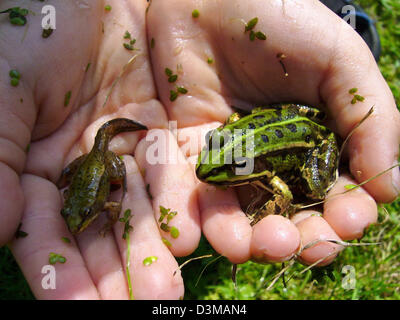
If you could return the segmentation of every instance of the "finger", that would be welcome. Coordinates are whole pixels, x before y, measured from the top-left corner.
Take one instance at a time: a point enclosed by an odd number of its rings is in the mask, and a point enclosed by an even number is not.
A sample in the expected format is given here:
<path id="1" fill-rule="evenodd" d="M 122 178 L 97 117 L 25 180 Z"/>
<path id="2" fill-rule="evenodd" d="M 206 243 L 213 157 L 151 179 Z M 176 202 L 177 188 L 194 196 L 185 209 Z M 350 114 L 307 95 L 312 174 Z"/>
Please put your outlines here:
<path id="1" fill-rule="evenodd" d="M 198 155 L 206 143 L 205 138 L 207 133 L 216 128 L 222 124 L 219 122 L 212 122 L 208 123 L 199 126 L 193 127 L 189 127 L 183 128 L 178 130 L 178 146 L 180 147 L 181 151 L 186 157 L 190 157 L 196 155 Z"/>
<path id="2" fill-rule="evenodd" d="M 26 202 L 21 229 L 29 234 L 24 238 L 14 240 L 11 244 L 11 249 L 29 284 L 36 298 L 41 299 L 98 299 L 99 295 L 73 238 L 68 231 L 64 221 L 59 213 L 61 209 L 61 201 L 59 192 L 55 186 L 46 180 L 30 175 L 24 175 L 21 180 Z M 44 267 L 49 265 L 49 256 L 51 252 L 62 255 L 66 260 L 65 264 L 59 263 L 54 264 L 55 274 L 50 274 L 42 271 Z M 72 243 L 65 243 L 61 237 L 68 237 Z M 51 284 L 53 280 L 56 288 L 46 287 L 47 284 Z M 48 279 L 54 275 L 54 280 Z"/>
<path id="3" fill-rule="evenodd" d="M 241 209 L 235 193 L 233 189 L 222 190 L 215 187 L 200 183 L 198 188 L 199 198 L 199 206 L 201 214 L 202 230 L 205 236 L 215 250 L 220 254 L 226 257 L 233 263 L 243 263 L 250 259 L 250 247 L 252 234 L 252 230 L 249 219 L 245 215 Z"/>
<path id="4" fill-rule="evenodd" d="M 320 260 L 322 260 L 316 265 L 322 266 L 330 264 L 335 258 L 342 248 L 342 246 L 324 240 L 340 240 L 339 236 L 334 231 L 325 220 L 316 213 L 316 214 L 302 220 L 296 224 L 301 236 L 301 243 L 303 248 L 310 244 L 311 247 L 303 251 L 300 256 L 299 260 L 306 264 L 313 264 Z"/>
<path id="5" fill-rule="evenodd" d="M 170 232 L 160 231 L 163 237 L 165 238 L 172 244 L 170 248 L 175 256 L 182 256 L 187 255 L 194 251 L 197 247 L 200 239 L 200 224 L 197 200 L 196 185 L 192 169 L 190 165 L 180 151 L 177 145 L 175 137 L 167 130 L 157 130 L 150 130 L 145 139 L 141 140 L 136 149 L 135 154 L 135 158 L 140 168 L 144 175 L 145 180 L 153 199 L 153 208 L 157 221 L 160 216 L 160 206 L 170 210 L 172 212 L 177 212 L 177 215 L 169 222 L 169 226 L 177 228 L 179 232 L 179 236 L 174 238 Z"/>
<path id="6" fill-rule="evenodd" d="M 0 247 L 11 240 L 16 230 L 23 211 L 23 196 L 19 180 L 19 176 L 22 172 L 25 165 L 26 157 L 26 153 L 31 135 L 31 131 L 34 125 L 36 110 L 32 102 L 31 97 L 27 93 L 26 87 L 28 86 L 23 78 L 21 78 L 18 87 L 11 87 L 10 80 L 9 71 L 18 68 L 0 57 L 0 68 L 5 71 L 0 76 L 0 82 L 4 84 L 0 88 L 0 111 L 2 115 L 0 118 L 0 194 L 8 196 L 0 196 Z"/>
<path id="7" fill-rule="evenodd" d="M 132 285 L 133 295 L 135 299 L 178 299 L 183 296 L 184 292 L 183 282 L 179 270 L 175 275 L 174 272 L 178 270 L 178 264 L 167 247 L 162 240 L 154 217 L 153 210 L 143 179 L 134 159 L 129 156 L 124 156 L 127 172 L 127 187 L 128 191 L 125 197 L 121 217 L 127 208 L 131 209 L 132 217 L 129 223 L 133 229 L 129 237 L 130 255 L 129 259 L 130 263 L 130 273 L 132 281 Z M 123 239 L 124 227 L 123 223 L 117 223 L 115 227 L 115 235 L 121 254 L 124 266 L 126 266 L 127 256 L 127 242 Z M 153 257 L 157 260 L 147 266 L 145 258 Z"/>
<path id="8" fill-rule="evenodd" d="M 220 254 L 226 257 L 233 263 L 243 263 L 250 259 L 250 247 L 252 232 L 249 220 L 243 212 L 236 196 L 234 189 L 223 190 L 200 182 L 196 177 L 196 184 L 197 184 L 199 208 L 201 216 L 201 225 L 203 233 L 214 249 Z M 204 136 L 208 130 L 208 126 L 199 126 L 179 130 L 179 136 L 184 131 L 190 136 L 196 137 L 198 141 L 204 141 Z M 196 150 L 196 148 L 200 148 L 204 143 L 196 143 L 194 148 L 195 153 L 188 160 L 192 167 L 193 172 L 195 172 L 195 167 L 200 149 Z"/>
<path id="9" fill-rule="evenodd" d="M 366 228 L 371 224 L 376 223 L 378 215 L 376 202 L 374 200 L 362 187 L 355 189 L 343 195 L 333 196 L 349 190 L 344 187 L 346 186 L 351 187 L 357 184 L 356 182 L 348 176 L 341 176 L 338 181 L 327 196 L 327 200 L 324 205 L 324 218 L 329 224 L 335 232 L 341 239 L 346 240 L 360 239 L 363 235 Z"/>
<path id="10" fill-rule="evenodd" d="M 77 236 L 77 242 L 81 253 L 92 280 L 98 291 L 102 300 L 119 299 L 129 299 L 128 290 L 124 269 L 122 265 L 117 245 L 114 239 L 112 232 L 108 232 L 103 238 L 99 232 L 107 222 L 107 219 L 103 213 L 83 232 Z"/>
<path id="11" fill-rule="evenodd" d="M 397 163 L 400 140 L 400 116 L 391 92 L 382 75 L 368 47 L 356 33 L 348 31 L 348 26 L 343 26 L 334 51 L 335 55 L 331 56 L 330 62 L 324 79 L 321 83 L 321 97 L 326 103 L 336 123 L 338 133 L 343 137 L 347 136 L 351 131 L 367 113 L 370 108 L 374 105 L 374 112 L 367 120 L 360 125 L 351 137 L 348 146 L 351 172 L 359 183 L 375 175 Z M 378 202 L 391 202 L 400 192 L 400 171 L 396 168 L 391 171 L 365 185 L 364 187 Z M 357 93 L 366 99 L 352 104 L 353 95 L 348 92 L 353 88 L 357 88 Z M 353 52 L 357 52 L 356 59 Z"/>
<path id="12" fill-rule="evenodd" d="M 170 119 L 179 120 L 178 127 L 194 126 L 210 121 L 223 121 L 231 114 L 230 106 L 220 94 L 221 84 L 213 65 L 207 64 L 207 57 L 213 57 L 213 49 L 206 41 L 207 33 L 194 22 L 191 14 L 195 7 L 194 1 L 174 1 L 156 1 L 151 4 L 147 14 L 147 26 L 148 40 L 153 39 L 155 45 L 150 51 L 156 84 L 162 103 L 167 107 Z M 171 100 L 171 90 L 176 92 L 176 86 L 182 86 L 189 91 L 185 94 L 179 94 L 176 100 Z M 178 79 L 172 83 L 168 81 L 168 77 L 165 73 L 166 68 L 170 68 L 173 73 L 178 75 Z M 165 30 L 174 30 L 166 35 Z M 160 16 L 158 12 L 165 12 L 165 15 Z M 195 4 L 199 6 L 200 2 Z"/>
<path id="13" fill-rule="evenodd" d="M 0 199 L 0 247 L 11 240 L 14 235 L 22 215 L 24 207 L 24 199 L 23 192 L 20 185 L 20 180 L 16 172 L 4 163 L 0 162 L 0 193 L 3 195 Z"/>
<path id="14" fill-rule="evenodd" d="M 251 251 L 253 259 L 256 261 L 264 263 L 269 262 L 282 262 L 291 258 L 298 250 L 300 246 L 300 234 L 294 223 L 288 219 L 278 215 L 269 215 L 257 223 L 253 228 L 253 233 L 251 245 Z"/>

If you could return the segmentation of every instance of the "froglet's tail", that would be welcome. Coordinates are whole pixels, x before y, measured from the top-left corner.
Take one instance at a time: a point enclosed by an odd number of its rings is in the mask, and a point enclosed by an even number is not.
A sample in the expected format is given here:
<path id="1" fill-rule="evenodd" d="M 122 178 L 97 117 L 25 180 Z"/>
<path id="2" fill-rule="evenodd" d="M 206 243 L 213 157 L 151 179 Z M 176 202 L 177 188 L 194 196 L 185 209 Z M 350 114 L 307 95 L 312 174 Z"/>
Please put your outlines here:
<path id="1" fill-rule="evenodd" d="M 112 138 L 118 134 L 124 132 L 144 130 L 148 130 L 148 128 L 140 123 L 129 119 L 123 118 L 116 118 L 104 123 L 98 131 L 96 136 L 94 145 L 96 149 L 100 149 L 106 151 L 109 143 Z"/>

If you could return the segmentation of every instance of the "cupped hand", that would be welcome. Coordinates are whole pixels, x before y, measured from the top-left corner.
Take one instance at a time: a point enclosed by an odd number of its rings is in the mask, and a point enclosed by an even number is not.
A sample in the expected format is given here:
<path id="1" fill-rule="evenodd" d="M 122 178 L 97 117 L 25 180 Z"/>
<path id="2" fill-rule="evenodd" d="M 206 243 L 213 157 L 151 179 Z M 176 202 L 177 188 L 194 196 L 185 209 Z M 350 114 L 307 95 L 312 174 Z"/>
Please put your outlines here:
<path id="1" fill-rule="evenodd" d="M 19 2 L 21 7 L 31 10 L 25 27 L 11 25 L 6 17 L 1 17 L 1 84 L 0 105 L 2 112 L 0 127 L 0 187 L 2 196 L 0 200 L 0 244 L 12 238 L 21 219 L 21 230 L 29 235 L 11 241 L 11 248 L 35 296 L 40 299 L 129 299 L 126 269 L 127 261 L 127 242 L 122 237 L 124 224 L 119 221 L 103 239 L 98 233 L 107 220 L 103 214 L 82 233 L 75 237 L 70 234 L 61 215 L 62 197 L 55 184 L 63 168 L 71 161 L 92 148 L 94 137 L 99 127 L 109 119 L 121 117 L 133 119 L 144 124 L 149 128 L 167 128 L 167 114 L 157 98 L 147 47 L 145 24 L 145 11 L 148 4 L 144 1 L 106 1 L 113 9 L 107 12 L 102 1 L 46 2 L 55 6 L 57 27 L 48 38 L 42 38 L 41 19 L 41 2 Z M 130 274 L 134 299 L 177 299 L 183 296 L 183 282 L 179 272 L 174 275 L 178 266 L 171 252 L 162 240 L 154 216 L 152 204 L 140 171 L 132 155 L 142 133 L 123 133 L 111 141 L 110 149 L 120 155 L 125 155 L 128 191 L 124 198 L 122 212 L 131 208 L 132 216 L 129 223 L 133 228 L 130 234 Z M 50 252 L 62 255 L 67 262 L 55 264 L 55 290 L 49 288 L 49 273 L 41 269 L 49 263 Z M 185 250 L 195 250 L 200 236 L 200 226 L 192 224 L 192 238 L 185 246 Z M 11 87 L 8 73 L 11 69 L 18 70 L 21 75 L 18 87 Z M 19 5 L 15 1 L 2 1 L 2 9 Z M 150 265 L 144 265 L 143 260 L 154 256 L 158 259 Z M 171 241 L 173 252 L 179 255 L 181 249 Z M 132 50 L 122 45 L 136 39 Z M 124 38 L 127 30 L 131 35 L 131 39 Z M 65 238 L 71 239 L 69 243 L 64 242 Z M 186 220 L 177 216 L 177 221 Z"/>
<path id="2" fill-rule="evenodd" d="M 374 105 L 374 112 L 351 136 L 346 147 L 351 175 L 342 175 L 329 193 L 323 215 L 313 210 L 301 211 L 290 220 L 276 215 L 267 216 L 252 228 L 241 207 L 235 189 L 221 190 L 202 184 L 198 186 L 198 204 L 203 232 L 214 248 L 233 263 L 242 263 L 250 259 L 262 262 L 283 261 L 291 258 L 305 246 L 314 242 L 314 246 L 301 252 L 301 261 L 309 264 L 319 261 L 321 265 L 330 263 L 342 247 L 334 243 L 320 240 L 349 240 L 362 237 L 365 228 L 377 220 L 377 202 L 390 202 L 399 194 L 400 180 L 398 167 L 361 187 L 342 196 L 330 197 L 346 190 L 345 185 L 360 183 L 397 163 L 400 132 L 400 118 L 392 95 L 380 72 L 368 47 L 354 30 L 318 1 L 189 1 L 175 0 L 171 1 L 152 1 L 147 17 L 148 38 L 154 45 L 151 56 L 156 85 L 161 102 L 166 106 L 170 120 L 176 120 L 178 125 L 178 145 L 189 162 L 193 163 L 203 143 L 205 131 L 220 125 L 232 112 L 232 106 L 244 109 L 276 102 L 297 102 L 325 108 L 329 116 L 328 125 L 344 139 Z M 145 179 L 151 186 L 165 166 L 148 164 L 140 155 L 151 143 L 142 140 L 136 150 L 139 165 L 147 169 Z M 266 35 L 250 40 L 250 32 L 245 30 L 246 24 L 255 17 L 259 19 L 253 30 Z M 366 99 L 352 104 L 353 95 L 348 92 L 353 88 Z M 170 83 L 165 72 L 166 67 L 178 75 L 176 82 Z M 178 87 L 184 87 L 188 92 L 171 98 L 171 90 L 176 91 Z M 176 183 L 187 184 L 194 174 L 188 173 Z M 187 192 L 183 191 L 175 196 L 187 199 Z M 187 143 L 187 136 L 199 138 Z"/>
<path id="3" fill-rule="evenodd" d="M 192 164 L 202 145 L 204 132 L 222 123 L 232 111 L 231 105 L 243 108 L 280 101 L 299 101 L 313 105 L 324 103 L 331 113 L 332 127 L 344 138 L 374 103 L 376 112 L 353 134 L 349 144 L 350 169 L 357 180 L 361 181 L 390 166 L 397 157 L 399 117 L 391 94 L 366 46 L 356 33 L 317 1 L 231 2 L 158 1 L 152 2 L 146 17 L 146 1 L 108 1 L 113 10 L 106 12 L 101 1 L 89 2 L 89 8 L 78 0 L 73 8 L 66 5 L 57 6 L 57 28 L 48 39 L 41 39 L 40 16 L 29 16 L 27 31 L 7 25 L 2 47 L 6 49 L 0 60 L 4 70 L 18 69 L 22 75 L 18 88 L 9 87 L 8 72 L 3 72 L 0 104 L 5 115 L 1 124 L 1 191 L 8 196 L 1 199 L 0 242 L 4 243 L 13 235 L 23 210 L 22 228 L 29 236 L 12 242 L 12 249 L 37 298 L 128 298 L 124 269 L 126 260 L 126 243 L 121 239 L 123 225 L 117 222 L 113 234 L 99 239 L 97 231 L 104 222 L 104 216 L 70 244 L 60 241 L 68 232 L 59 212 L 63 202 L 54 184 L 62 169 L 69 161 L 90 150 L 96 131 L 103 122 L 115 117 L 130 117 L 156 130 L 150 131 L 164 137 L 165 144 L 159 144 L 159 152 L 172 151 L 175 158 L 167 158 L 167 163 L 152 163 L 148 155 L 154 141 L 142 139 L 135 148 L 139 136 L 135 133 L 124 134 L 112 140 L 111 149 L 119 154 L 134 154 L 136 159 L 125 157 L 128 176 L 128 191 L 122 209 L 132 209 L 131 270 L 135 298 L 179 298 L 183 293 L 183 285 L 179 273 L 173 276 L 177 266 L 172 254 L 182 256 L 191 253 L 197 245 L 200 233 L 199 225 L 215 249 L 236 264 L 252 259 L 263 262 L 289 259 L 301 246 L 317 239 L 351 239 L 361 237 L 364 227 L 376 220 L 376 201 L 391 201 L 398 193 L 398 172 L 386 174 L 358 190 L 325 203 L 323 219 L 311 211 L 299 212 L 291 221 L 279 216 L 269 216 L 252 228 L 233 189 L 222 191 L 198 183 L 194 174 Z M 43 290 L 41 268 L 47 263 L 50 250 L 65 255 L 68 263 L 56 265 L 58 290 Z M 178 239 L 158 229 L 152 213 L 158 218 L 161 205 L 179 213 L 170 222 L 180 230 Z M 324 242 L 303 252 L 302 261 L 311 263 L 339 248 Z M 267 39 L 250 41 L 248 33 L 244 33 L 244 23 L 257 16 L 259 20 L 255 28 L 265 33 Z M 201 137 L 190 142 L 176 138 L 168 129 L 167 119 L 178 121 L 178 137 Z M 366 101 L 352 105 L 348 90 L 356 86 Z M 133 51 L 123 48 L 125 30 L 136 40 Z M 171 102 L 170 94 L 178 85 L 189 91 Z M 340 192 L 350 178 L 343 176 L 331 192 Z M 164 69 L 170 69 L 179 76 L 175 83 L 169 82 Z M 157 262 L 145 267 L 142 262 L 146 256 L 158 256 Z M 286 78 L 277 57 L 278 53 L 285 53 Z M 70 90 L 72 100 L 64 107 L 65 96 Z M 32 2 L 31 10 L 40 12 L 40 5 Z M 162 238 L 171 242 L 170 251 L 165 247 Z M 26 147 L 32 138 L 30 149 L 26 160 Z M 191 17 L 194 9 L 200 11 L 197 18 Z M 4 3 L 5 8 L 17 5 L 8 1 Z M 134 54 L 139 54 L 131 64 L 127 65 Z M 25 167 L 25 173 L 20 182 L 18 177 Z M 113 87 L 107 103 L 102 105 Z M 115 87 L 115 80 L 124 71 Z"/>

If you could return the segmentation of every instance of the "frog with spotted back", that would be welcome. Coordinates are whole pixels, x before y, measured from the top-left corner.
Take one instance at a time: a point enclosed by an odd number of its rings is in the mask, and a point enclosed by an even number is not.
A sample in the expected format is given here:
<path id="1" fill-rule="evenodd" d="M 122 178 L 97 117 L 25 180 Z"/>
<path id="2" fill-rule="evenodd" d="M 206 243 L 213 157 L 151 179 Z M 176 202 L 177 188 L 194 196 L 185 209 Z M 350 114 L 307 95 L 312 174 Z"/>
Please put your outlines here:
<path id="1" fill-rule="evenodd" d="M 104 235 L 113 225 L 117 220 L 121 210 L 121 203 L 126 191 L 126 171 L 124 163 L 119 156 L 108 149 L 109 142 L 116 135 L 122 132 L 143 130 L 147 130 L 146 126 L 132 120 L 123 118 L 117 118 L 104 123 L 98 131 L 96 135 L 94 145 L 92 149 L 89 153 L 79 157 L 73 161 L 63 170 L 57 186 L 61 189 L 69 185 L 68 189 L 64 190 L 64 204 L 61 213 L 65 220 L 71 233 L 78 234 L 87 228 L 98 216 L 104 210 L 109 212 L 109 220 L 100 233 Z M 123 193 L 120 201 L 116 202 L 108 201 L 109 194 L 114 189 L 119 189 L 122 185 Z"/>
<path id="2" fill-rule="evenodd" d="M 320 123 L 325 114 L 317 109 L 302 105 L 294 104 L 280 104 L 253 109 L 252 114 L 242 117 L 238 112 L 231 115 L 223 126 L 210 132 L 206 140 L 207 145 L 200 154 L 196 168 L 196 175 L 201 181 L 218 186 L 234 186 L 250 184 L 272 193 L 272 198 L 268 201 L 251 216 L 252 226 L 268 214 L 293 214 L 301 205 L 293 204 L 295 197 L 306 198 L 312 200 L 322 200 L 338 178 L 338 172 L 339 150 L 334 133 Z M 250 160 L 254 163 L 252 172 L 244 174 L 237 174 L 237 169 L 243 168 Z M 231 157 L 239 149 L 244 157 Z M 240 134 L 234 132 L 241 128 Z M 251 142 L 246 144 L 246 138 Z"/>

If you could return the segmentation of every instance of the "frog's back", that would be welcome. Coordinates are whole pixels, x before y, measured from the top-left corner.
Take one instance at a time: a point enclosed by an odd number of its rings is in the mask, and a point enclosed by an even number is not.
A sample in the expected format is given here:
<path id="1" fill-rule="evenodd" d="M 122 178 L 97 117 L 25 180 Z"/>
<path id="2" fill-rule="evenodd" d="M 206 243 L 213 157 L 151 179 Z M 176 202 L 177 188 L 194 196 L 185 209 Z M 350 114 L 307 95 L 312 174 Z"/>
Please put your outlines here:
<path id="1" fill-rule="evenodd" d="M 98 194 L 99 186 L 101 182 L 102 178 L 105 173 L 105 168 L 103 160 L 98 158 L 102 156 L 102 154 L 91 151 L 85 160 L 76 172 L 73 177 L 70 185 L 67 192 L 67 197 L 66 201 L 72 201 L 79 204 L 83 207 L 92 205 L 96 201 L 98 200 Z"/>
<path id="2" fill-rule="evenodd" d="M 318 124 L 299 112 L 299 109 L 295 107 L 288 107 L 286 108 L 280 108 L 276 109 L 272 108 L 263 109 L 253 114 L 243 118 L 227 126 L 224 130 L 228 129 L 233 134 L 236 129 L 246 129 L 242 133 L 241 137 L 236 136 L 232 145 L 225 145 L 224 148 L 242 148 L 243 155 L 247 149 L 247 153 L 251 149 L 254 153 L 253 157 L 283 153 L 290 153 L 307 150 L 314 147 L 317 140 L 321 138 L 325 134 L 326 128 Z M 245 143 L 247 139 L 249 146 Z"/>

